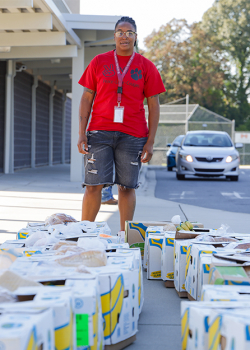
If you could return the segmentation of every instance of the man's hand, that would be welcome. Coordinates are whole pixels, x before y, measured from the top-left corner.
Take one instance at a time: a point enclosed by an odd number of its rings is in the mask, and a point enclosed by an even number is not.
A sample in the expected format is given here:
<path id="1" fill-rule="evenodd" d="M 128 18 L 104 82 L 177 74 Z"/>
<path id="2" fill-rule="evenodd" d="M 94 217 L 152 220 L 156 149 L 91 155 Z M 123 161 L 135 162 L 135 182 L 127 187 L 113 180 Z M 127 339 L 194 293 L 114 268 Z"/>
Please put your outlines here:
<path id="1" fill-rule="evenodd" d="M 142 163 L 146 163 L 150 161 L 153 155 L 153 142 L 147 141 L 143 148 L 143 150 L 141 156 L 141 161 Z"/>
<path id="2" fill-rule="evenodd" d="M 77 144 L 79 153 L 86 154 L 88 154 L 88 149 L 87 138 L 86 134 L 79 136 L 78 142 Z"/>

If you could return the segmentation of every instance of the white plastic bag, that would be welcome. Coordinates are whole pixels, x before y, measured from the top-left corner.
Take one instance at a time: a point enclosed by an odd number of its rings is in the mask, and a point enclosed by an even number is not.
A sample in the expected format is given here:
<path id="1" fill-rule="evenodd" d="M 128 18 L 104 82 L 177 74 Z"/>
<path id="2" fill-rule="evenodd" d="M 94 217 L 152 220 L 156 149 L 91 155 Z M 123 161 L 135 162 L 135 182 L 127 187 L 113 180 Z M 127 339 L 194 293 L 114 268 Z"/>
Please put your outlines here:
<path id="1" fill-rule="evenodd" d="M 173 224 L 180 225 L 181 221 L 180 215 L 176 215 L 172 217 L 171 221 Z"/>
<path id="2" fill-rule="evenodd" d="M 91 238 L 83 237 L 85 238 L 80 238 L 78 239 L 77 246 L 82 248 L 86 250 L 96 250 L 105 251 L 108 246 L 108 244 L 106 241 L 98 239 L 99 238 Z"/>

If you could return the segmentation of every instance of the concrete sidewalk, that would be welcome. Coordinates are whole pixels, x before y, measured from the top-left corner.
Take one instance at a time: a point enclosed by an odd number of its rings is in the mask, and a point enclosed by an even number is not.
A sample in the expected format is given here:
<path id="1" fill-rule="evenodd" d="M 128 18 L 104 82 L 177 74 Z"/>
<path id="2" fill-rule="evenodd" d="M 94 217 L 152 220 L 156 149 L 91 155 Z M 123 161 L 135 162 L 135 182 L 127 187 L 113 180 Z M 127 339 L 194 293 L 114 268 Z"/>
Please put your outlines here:
<path id="1" fill-rule="evenodd" d="M 17 231 L 26 225 L 27 221 L 43 221 L 48 216 L 57 212 L 68 213 L 80 221 L 82 194 L 81 183 L 69 183 L 69 165 L 58 165 L 53 167 L 45 167 L 18 171 L 11 175 L 0 174 L 0 242 L 14 238 Z M 145 301 L 139 324 L 139 329 L 136 342 L 128 347 L 134 350 L 146 348 L 148 350 L 161 350 L 165 349 L 174 350 L 181 349 L 180 310 L 180 300 L 174 289 L 166 289 L 162 281 L 149 281 L 144 277 Z M 179 214 L 184 221 L 186 216 L 189 220 L 202 222 L 207 227 L 218 228 L 222 223 L 227 224 L 236 232 L 247 232 L 246 228 L 250 222 L 250 214 L 242 214 L 203 208 L 155 198 L 154 193 L 156 183 L 154 167 L 144 166 L 141 173 L 142 185 L 137 191 L 137 204 L 134 219 L 137 221 L 154 220 L 158 221 L 169 220 L 175 215 Z M 97 220 L 107 220 L 113 235 L 119 231 L 119 215 L 117 206 L 102 205 Z M 117 190 L 114 186 L 114 194 L 117 195 Z"/>

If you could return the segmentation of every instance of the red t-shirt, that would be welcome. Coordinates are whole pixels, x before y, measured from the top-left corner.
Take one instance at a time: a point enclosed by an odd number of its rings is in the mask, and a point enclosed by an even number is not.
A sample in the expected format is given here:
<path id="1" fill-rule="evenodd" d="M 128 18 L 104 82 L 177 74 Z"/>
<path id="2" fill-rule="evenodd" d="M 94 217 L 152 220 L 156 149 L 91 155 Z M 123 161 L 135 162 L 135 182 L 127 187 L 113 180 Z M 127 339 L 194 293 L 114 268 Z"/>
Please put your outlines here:
<path id="1" fill-rule="evenodd" d="M 123 80 L 123 86 L 121 106 L 124 106 L 124 116 L 123 123 L 114 123 L 114 107 L 117 106 L 117 93 L 118 81 L 113 50 L 106 53 L 97 55 L 90 63 L 84 72 L 78 83 L 83 86 L 96 92 L 92 110 L 92 116 L 88 127 L 88 131 L 98 130 L 119 131 L 137 137 L 148 137 L 148 129 L 145 117 L 145 112 L 143 102 L 145 97 L 149 97 L 164 92 L 165 90 L 162 80 L 158 71 L 152 62 L 139 54 L 136 53 L 127 73 Z M 121 56 L 117 55 L 121 73 L 123 71 L 131 56 Z"/>

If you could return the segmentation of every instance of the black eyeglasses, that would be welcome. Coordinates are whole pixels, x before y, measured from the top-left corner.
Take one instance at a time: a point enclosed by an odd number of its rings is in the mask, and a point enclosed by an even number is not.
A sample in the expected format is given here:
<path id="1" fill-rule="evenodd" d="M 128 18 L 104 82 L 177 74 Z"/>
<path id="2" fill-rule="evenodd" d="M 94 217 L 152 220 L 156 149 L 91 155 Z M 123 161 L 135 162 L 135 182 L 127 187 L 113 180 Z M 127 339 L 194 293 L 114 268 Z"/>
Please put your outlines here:
<path id="1" fill-rule="evenodd" d="M 118 37 L 123 37 L 123 33 L 124 35 L 125 33 L 126 37 L 131 38 L 136 34 L 138 33 L 132 31 L 128 31 L 124 32 L 120 30 L 119 30 L 115 32 L 115 36 Z"/>

